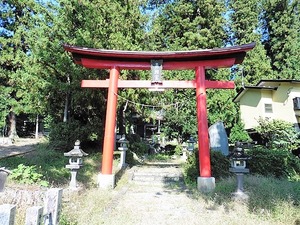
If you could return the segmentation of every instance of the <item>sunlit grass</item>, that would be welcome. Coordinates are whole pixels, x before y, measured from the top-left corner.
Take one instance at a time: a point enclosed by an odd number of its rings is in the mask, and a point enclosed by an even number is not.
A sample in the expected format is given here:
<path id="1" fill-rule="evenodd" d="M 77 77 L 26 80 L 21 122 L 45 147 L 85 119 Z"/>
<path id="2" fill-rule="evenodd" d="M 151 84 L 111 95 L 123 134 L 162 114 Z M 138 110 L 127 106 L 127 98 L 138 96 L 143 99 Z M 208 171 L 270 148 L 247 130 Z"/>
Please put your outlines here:
<path id="1" fill-rule="evenodd" d="M 170 155 L 162 154 L 151 154 L 153 155 L 148 155 L 146 159 L 146 161 L 152 162 L 155 161 L 164 161 L 166 162 L 171 160 L 172 159 Z"/>
<path id="2" fill-rule="evenodd" d="M 286 179 L 277 179 L 269 177 L 246 175 L 244 181 L 245 192 L 249 197 L 247 201 L 236 201 L 232 199 L 232 194 L 236 188 L 236 177 L 234 176 L 216 181 L 216 188 L 211 194 L 202 194 L 193 186 L 189 186 L 192 191 L 189 192 L 189 197 L 194 199 L 200 204 L 204 206 L 206 210 L 218 210 L 223 213 L 230 213 L 230 216 L 223 221 L 229 225 L 232 219 L 232 224 L 254 224 L 254 221 L 260 221 L 261 224 L 283 224 L 300 225 L 300 181 L 295 181 L 291 182 Z M 101 153 L 94 153 L 84 157 L 84 165 L 80 169 L 78 173 L 78 181 L 82 187 L 79 191 L 72 192 L 67 189 L 70 179 L 70 171 L 64 167 L 68 162 L 67 158 L 63 156 L 63 152 L 51 150 L 47 145 L 39 145 L 37 151 L 28 155 L 9 158 L 0 161 L 0 165 L 12 169 L 16 168 L 19 164 L 32 165 L 37 165 L 40 171 L 49 182 L 51 186 L 60 187 L 64 187 L 62 218 L 61 225 L 68 225 L 95 224 L 94 221 L 99 221 L 99 224 L 105 217 L 105 212 L 110 209 L 113 200 L 123 188 L 128 185 L 128 175 L 126 172 L 121 174 L 117 181 L 117 187 L 112 190 L 101 190 L 97 188 L 97 177 L 101 168 Z M 155 161 L 167 161 L 171 159 L 170 156 L 160 155 L 156 155 L 149 159 Z M 118 171 L 119 157 L 115 157 L 114 164 L 114 172 Z M 182 191 L 179 186 L 167 186 L 171 189 L 177 189 L 178 192 Z M 19 215 L 24 213 L 19 210 L 18 221 L 22 221 Z M 13 185 L 12 181 L 8 181 L 9 185 Z"/>
<path id="3" fill-rule="evenodd" d="M 234 176 L 226 179 L 220 180 L 216 183 L 216 188 L 214 192 L 206 195 L 200 194 L 200 198 L 204 198 L 207 203 L 209 202 L 214 207 L 235 207 L 235 210 L 239 210 L 236 206 L 240 207 L 241 210 L 246 207 L 245 221 L 247 218 L 252 219 L 256 217 L 262 218 L 268 221 L 278 222 L 280 224 L 294 224 L 295 221 L 300 220 L 300 182 L 291 182 L 285 179 L 278 179 L 270 177 L 255 176 L 247 175 L 244 180 L 244 186 L 245 192 L 248 196 L 248 200 L 237 202 L 232 198 L 232 194 L 236 189 L 236 179 Z"/>

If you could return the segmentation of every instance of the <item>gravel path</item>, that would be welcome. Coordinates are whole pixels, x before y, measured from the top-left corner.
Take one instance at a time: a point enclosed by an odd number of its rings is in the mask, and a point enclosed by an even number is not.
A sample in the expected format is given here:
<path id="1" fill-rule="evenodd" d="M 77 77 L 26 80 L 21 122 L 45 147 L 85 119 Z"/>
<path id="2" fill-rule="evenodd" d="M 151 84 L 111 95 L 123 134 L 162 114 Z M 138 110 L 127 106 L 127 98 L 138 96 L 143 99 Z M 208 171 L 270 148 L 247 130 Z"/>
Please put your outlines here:
<path id="1" fill-rule="evenodd" d="M 203 211 L 202 207 L 198 205 L 196 201 L 191 198 L 185 193 L 163 187 L 151 186 L 140 186 L 134 185 L 129 188 L 119 201 L 115 208 L 110 213 L 106 215 L 107 220 L 103 224 L 120 224 L 120 220 L 124 224 L 141 224 L 146 225 L 163 224 L 167 225 L 170 224 L 187 224 L 187 219 L 189 220 L 188 224 L 198 224 L 190 220 L 195 217 L 199 211 Z"/>
<path id="2" fill-rule="evenodd" d="M 280 224 L 282 223 L 276 223 L 255 217 L 253 218 L 248 212 L 247 204 L 239 203 L 234 202 L 228 205 L 219 205 L 211 201 L 206 201 L 202 198 L 193 194 L 186 188 L 182 182 L 169 185 L 168 184 L 158 185 L 156 183 L 150 184 L 130 183 L 121 188 L 118 193 L 107 206 L 102 216 L 102 221 L 95 222 L 95 225 L 101 224 L 110 225 L 198 225 L 224 225 L 256 225 L 260 224 L 265 225 Z M 154 169 L 157 171 L 161 170 L 161 174 L 169 171 L 174 174 L 174 171 L 181 172 L 181 169 L 177 167 L 160 167 Z M 139 172 L 148 170 L 153 172 L 153 168 L 149 168 L 141 167 Z M 244 217 L 247 213 L 247 219 Z"/>

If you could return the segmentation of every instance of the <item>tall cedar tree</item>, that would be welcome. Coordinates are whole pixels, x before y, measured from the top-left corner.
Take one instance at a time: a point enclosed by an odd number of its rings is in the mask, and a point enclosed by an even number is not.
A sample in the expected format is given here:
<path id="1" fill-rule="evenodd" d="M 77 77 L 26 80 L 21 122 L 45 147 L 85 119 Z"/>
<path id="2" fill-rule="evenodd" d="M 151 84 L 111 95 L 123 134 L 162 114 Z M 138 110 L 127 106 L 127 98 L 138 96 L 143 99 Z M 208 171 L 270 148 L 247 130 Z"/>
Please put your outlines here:
<path id="1" fill-rule="evenodd" d="M 147 35 L 150 44 L 150 48 L 154 50 L 188 50 L 224 47 L 227 36 L 224 28 L 225 20 L 224 14 L 226 9 L 224 3 L 215 0 L 197 1 L 177 0 L 175 1 L 170 1 L 161 5 L 154 15 L 151 28 Z M 162 101 L 173 103 L 174 107 L 165 108 L 164 132 L 169 136 L 181 140 L 197 134 L 195 90 L 174 90 L 166 92 L 162 96 Z M 229 126 L 235 117 L 236 109 L 230 100 L 233 96 L 233 91 L 225 91 L 220 90 L 216 91 L 208 91 L 208 100 L 209 122 L 211 124 L 219 120 L 225 121 Z M 164 71 L 164 79 L 169 79 L 190 80 L 195 78 L 194 71 L 172 71 L 170 72 Z M 207 71 L 207 79 L 214 79 L 227 80 L 230 76 L 229 70 Z M 225 108 L 229 110 L 227 114 L 223 111 Z M 217 102 L 217 104 L 212 103 Z"/>
<path id="2" fill-rule="evenodd" d="M 237 82 L 239 89 L 240 87 L 242 78 L 243 80 L 243 84 L 248 85 L 255 85 L 262 79 L 273 79 L 273 74 L 271 68 L 270 60 L 266 53 L 265 49 L 261 42 L 262 37 L 261 28 L 261 22 L 260 17 L 262 9 L 261 2 L 254 0 L 242 0 L 238 1 L 230 1 L 229 6 L 229 18 L 231 35 L 230 36 L 230 42 L 235 45 L 248 44 L 246 43 L 256 42 L 256 46 L 253 50 L 249 52 L 242 65 L 238 66 L 239 70 Z"/>
<path id="3" fill-rule="evenodd" d="M 300 4 L 299 0 L 266 0 L 264 3 L 264 8 L 262 16 L 264 23 L 263 29 L 264 33 L 264 41 L 267 51 L 269 57 L 271 58 L 272 68 L 275 72 L 276 78 L 281 79 L 300 79 L 300 32 L 300 17 L 299 12 Z"/>
<path id="4" fill-rule="evenodd" d="M 36 77 L 33 77 L 32 74 L 24 72 L 28 64 L 27 58 L 30 54 L 30 50 L 28 41 L 31 37 L 28 35 L 28 31 L 34 26 L 30 17 L 36 13 L 37 9 L 35 1 L 27 1 L 26 3 L 22 1 L 9 0 L 0 3 L 1 13 L 0 24 L 1 22 L 0 39 L 1 46 L 0 51 L 1 55 L 0 60 L 0 73 L 1 95 L 0 102 L 1 112 L 0 125 L 4 126 L 4 117 L 8 118 L 6 122 L 10 129 L 9 129 L 8 134 L 13 138 L 17 136 L 16 123 L 16 114 L 25 113 L 31 113 L 36 109 L 35 104 L 37 102 L 32 102 L 36 95 L 37 86 Z M 29 85 L 32 89 L 26 89 Z"/>
<path id="5" fill-rule="evenodd" d="M 91 1 L 61 0 L 54 4 L 49 3 L 45 7 L 49 10 L 39 17 L 44 23 L 40 25 L 39 29 L 33 31 L 37 37 L 35 43 L 32 43 L 33 54 L 39 64 L 42 68 L 41 73 L 44 74 L 48 84 L 45 89 L 47 93 L 48 107 L 48 112 L 52 120 L 53 130 L 59 131 L 50 133 L 50 140 L 62 139 L 67 140 L 68 144 L 74 144 L 75 139 L 85 140 L 101 140 L 104 133 L 103 126 L 105 118 L 106 102 L 106 96 L 107 90 L 99 90 L 83 89 L 79 86 L 82 79 L 107 79 L 109 75 L 108 70 L 94 70 L 84 68 L 73 63 L 70 56 L 62 49 L 62 44 L 68 44 L 93 48 L 133 50 L 137 50 L 141 49 L 139 45 L 142 41 L 143 35 L 142 30 L 143 18 L 140 13 L 137 1 L 126 2 L 117 0 L 108 2 L 103 0 Z M 66 133 L 62 135 L 61 132 L 68 126 Z M 122 72 L 122 78 L 126 78 L 126 73 Z M 77 130 L 72 130 L 75 125 Z"/>

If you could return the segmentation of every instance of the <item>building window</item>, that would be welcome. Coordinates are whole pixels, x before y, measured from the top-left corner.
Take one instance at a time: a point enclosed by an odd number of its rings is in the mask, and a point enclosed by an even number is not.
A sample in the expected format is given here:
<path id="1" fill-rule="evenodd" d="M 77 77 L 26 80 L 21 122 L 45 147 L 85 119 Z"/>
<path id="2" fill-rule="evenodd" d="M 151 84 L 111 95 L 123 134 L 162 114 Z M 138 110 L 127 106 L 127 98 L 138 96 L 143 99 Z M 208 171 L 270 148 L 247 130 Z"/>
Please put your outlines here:
<path id="1" fill-rule="evenodd" d="M 273 113 L 272 104 L 265 104 L 265 113 Z"/>
<path id="2" fill-rule="evenodd" d="M 297 97 L 293 99 L 294 110 L 299 110 L 300 108 L 300 98 L 298 97 Z"/>

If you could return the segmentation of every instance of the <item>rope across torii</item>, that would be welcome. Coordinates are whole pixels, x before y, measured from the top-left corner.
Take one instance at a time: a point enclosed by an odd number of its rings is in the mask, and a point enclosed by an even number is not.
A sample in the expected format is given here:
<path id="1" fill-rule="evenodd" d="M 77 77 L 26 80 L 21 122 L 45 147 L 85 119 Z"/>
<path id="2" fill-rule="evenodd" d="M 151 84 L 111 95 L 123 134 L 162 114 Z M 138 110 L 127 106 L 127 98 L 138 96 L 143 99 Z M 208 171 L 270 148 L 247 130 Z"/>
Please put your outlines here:
<path id="1" fill-rule="evenodd" d="M 102 168 L 98 178 L 99 186 L 105 188 L 114 186 L 115 179 L 112 170 L 115 132 L 117 103 L 117 96 L 118 88 L 149 88 L 158 90 L 172 88 L 192 88 L 196 89 L 199 152 L 199 157 L 200 177 L 198 177 L 198 189 L 205 191 L 209 191 L 215 188 L 215 180 L 211 175 L 211 169 L 208 130 L 206 99 L 206 88 L 225 89 L 234 89 L 234 82 L 230 81 L 211 81 L 205 79 L 205 69 L 216 68 L 227 68 L 242 63 L 247 52 L 254 48 L 255 43 L 250 44 L 230 47 L 201 50 L 156 52 L 152 51 L 131 51 L 109 50 L 87 48 L 68 45 L 64 45 L 64 49 L 72 54 L 74 62 L 87 68 L 102 69 L 110 69 L 110 75 L 108 80 L 83 80 L 81 86 L 87 88 L 108 88 L 108 95 L 105 128 L 102 163 Z M 168 80 L 162 81 L 159 77 L 159 70 L 195 70 L 195 80 L 180 81 Z M 152 70 L 154 74 L 151 80 L 119 80 L 120 70 Z"/>

